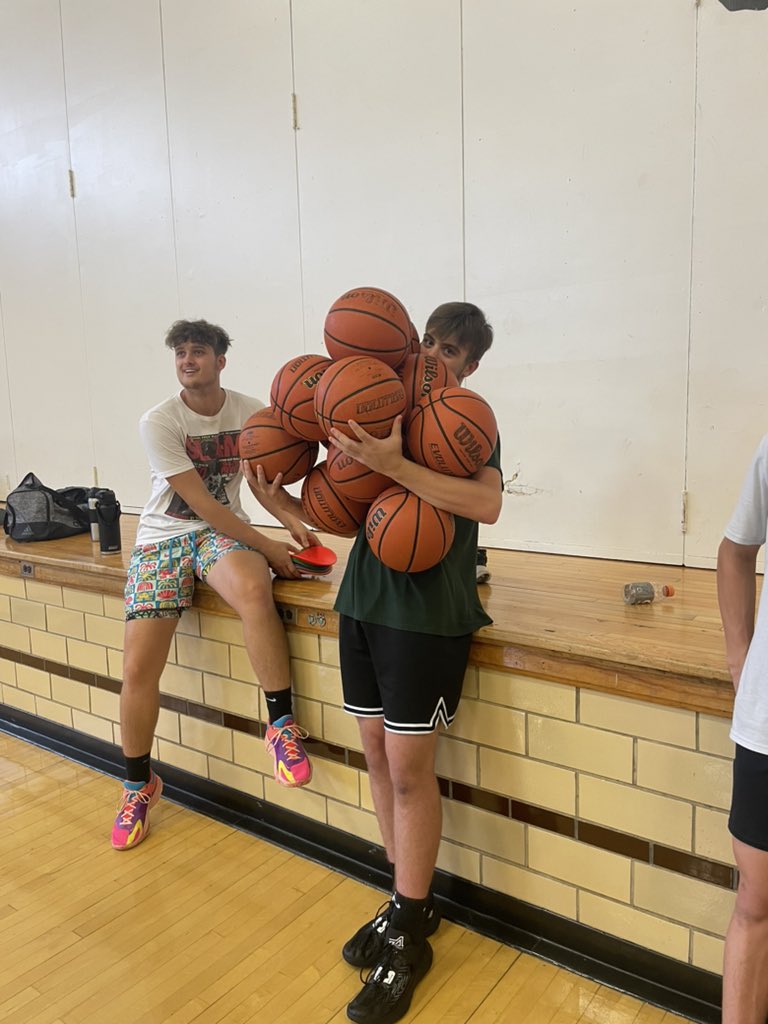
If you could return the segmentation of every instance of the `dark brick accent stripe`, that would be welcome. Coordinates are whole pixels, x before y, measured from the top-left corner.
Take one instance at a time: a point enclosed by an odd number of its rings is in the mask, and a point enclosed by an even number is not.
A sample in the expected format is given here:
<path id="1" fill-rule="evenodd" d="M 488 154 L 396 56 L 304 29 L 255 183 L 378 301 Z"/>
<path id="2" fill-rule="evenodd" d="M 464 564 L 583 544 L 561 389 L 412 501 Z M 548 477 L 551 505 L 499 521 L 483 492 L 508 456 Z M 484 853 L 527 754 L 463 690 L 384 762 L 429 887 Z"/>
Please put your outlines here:
<path id="1" fill-rule="evenodd" d="M 439 789 L 443 797 L 577 840 L 583 843 L 728 889 L 736 889 L 737 873 L 732 866 L 704 859 L 695 855 L 507 797 L 453 780 L 438 778 Z M 266 730 L 263 723 L 168 694 L 160 693 L 160 705 L 170 710 L 262 738 Z M 120 690 L 120 681 L 0 646 L 0 658 L 25 665 L 116 693 Z M 304 742 L 311 755 L 366 771 L 366 762 L 362 753 L 310 737 Z"/>

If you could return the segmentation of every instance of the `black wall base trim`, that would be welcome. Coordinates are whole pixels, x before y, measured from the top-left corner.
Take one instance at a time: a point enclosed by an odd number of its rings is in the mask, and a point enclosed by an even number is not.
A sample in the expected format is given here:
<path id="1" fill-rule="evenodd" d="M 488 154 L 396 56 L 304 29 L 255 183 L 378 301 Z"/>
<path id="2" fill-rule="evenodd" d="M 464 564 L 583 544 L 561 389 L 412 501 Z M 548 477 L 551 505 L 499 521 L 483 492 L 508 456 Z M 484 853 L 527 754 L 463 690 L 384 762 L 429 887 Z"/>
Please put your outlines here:
<path id="1" fill-rule="evenodd" d="M 668 1010 L 707 1024 L 719 1022 L 722 986 L 720 977 L 590 928 L 453 875 L 438 870 L 434 887 L 446 917 L 457 923 Z M 389 882 L 383 849 L 349 834 L 166 764 L 161 768 L 165 795 L 181 804 L 383 890 Z M 120 779 L 124 765 L 119 747 L 0 703 L 0 730 Z"/>

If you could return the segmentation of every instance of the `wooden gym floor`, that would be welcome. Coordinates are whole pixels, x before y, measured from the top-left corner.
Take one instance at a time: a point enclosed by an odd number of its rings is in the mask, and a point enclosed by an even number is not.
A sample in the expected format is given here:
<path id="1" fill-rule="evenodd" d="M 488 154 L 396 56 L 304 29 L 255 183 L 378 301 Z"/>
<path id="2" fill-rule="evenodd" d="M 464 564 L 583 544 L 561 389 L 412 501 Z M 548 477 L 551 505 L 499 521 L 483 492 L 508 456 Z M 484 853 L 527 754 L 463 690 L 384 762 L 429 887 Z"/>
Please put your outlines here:
<path id="1" fill-rule="evenodd" d="M 360 987 L 358 972 L 341 961 L 340 945 L 381 904 L 381 892 L 165 800 L 153 813 L 153 833 L 139 851 L 121 854 L 112 850 L 107 839 L 119 787 L 113 779 L 0 732 L 0 1020 L 18 1024 L 96 1024 L 124 1020 L 136 1024 L 240 1024 L 262 1018 L 273 1024 L 323 1024 L 346 1021 L 345 1005 Z M 423 1024 L 486 1024 L 513 1021 L 517 1024 L 675 1024 L 682 1019 L 445 921 L 434 938 L 435 966 L 418 988 L 408 1021 Z"/>

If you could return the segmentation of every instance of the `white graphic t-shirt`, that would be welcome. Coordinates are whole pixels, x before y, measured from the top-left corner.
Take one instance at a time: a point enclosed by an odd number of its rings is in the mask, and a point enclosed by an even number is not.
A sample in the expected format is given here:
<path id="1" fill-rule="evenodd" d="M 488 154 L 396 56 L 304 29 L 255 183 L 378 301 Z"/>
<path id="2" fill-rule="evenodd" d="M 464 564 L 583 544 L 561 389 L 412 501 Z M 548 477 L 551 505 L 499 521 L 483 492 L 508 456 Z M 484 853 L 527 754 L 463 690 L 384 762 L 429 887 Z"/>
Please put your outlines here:
<path id="1" fill-rule="evenodd" d="M 240 503 L 240 489 L 242 478 L 238 449 L 239 433 L 246 420 L 264 406 L 260 400 L 227 390 L 224 405 L 215 416 L 203 416 L 189 409 L 178 394 L 151 409 L 141 417 L 139 431 L 149 460 L 152 482 L 151 496 L 141 515 L 136 540 L 138 546 L 194 532 L 208 525 L 197 516 L 167 482 L 167 478 L 192 469 L 196 469 L 211 495 L 243 521 L 249 521 Z"/>
<path id="2" fill-rule="evenodd" d="M 768 754 L 768 587 L 763 586 L 754 632 L 743 669 L 735 701 L 731 737 L 739 745 L 759 753 Z M 734 543 L 751 546 L 765 544 L 768 521 L 768 434 L 760 443 L 744 482 L 738 504 L 725 530 L 725 536 Z"/>

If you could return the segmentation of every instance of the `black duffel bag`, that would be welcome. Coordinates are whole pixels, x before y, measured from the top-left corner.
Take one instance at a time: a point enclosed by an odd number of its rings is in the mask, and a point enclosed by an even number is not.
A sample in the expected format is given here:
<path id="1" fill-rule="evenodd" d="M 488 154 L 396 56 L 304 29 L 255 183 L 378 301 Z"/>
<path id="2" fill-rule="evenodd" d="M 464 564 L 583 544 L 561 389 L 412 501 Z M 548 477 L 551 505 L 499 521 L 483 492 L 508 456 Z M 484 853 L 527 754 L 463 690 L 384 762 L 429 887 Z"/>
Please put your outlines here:
<path id="1" fill-rule="evenodd" d="M 3 527 L 6 534 L 14 541 L 23 542 L 59 539 L 90 531 L 88 505 L 88 489 L 83 487 L 71 487 L 52 489 L 46 486 L 32 473 L 28 473 L 17 487 L 7 495 Z"/>

